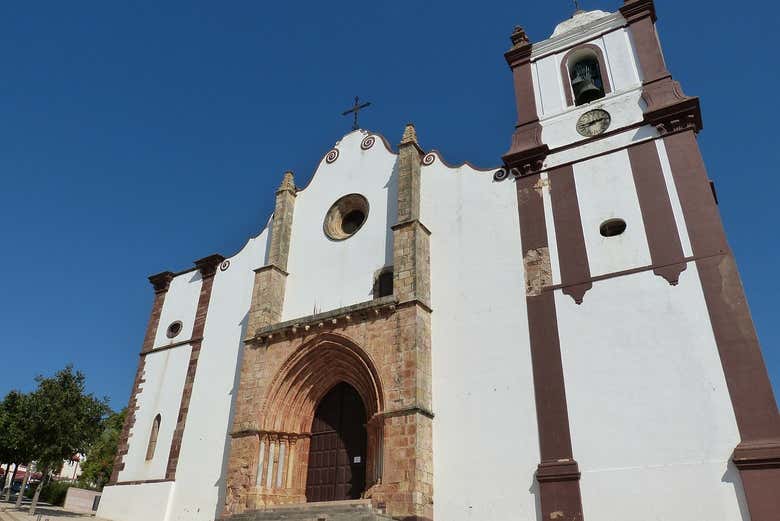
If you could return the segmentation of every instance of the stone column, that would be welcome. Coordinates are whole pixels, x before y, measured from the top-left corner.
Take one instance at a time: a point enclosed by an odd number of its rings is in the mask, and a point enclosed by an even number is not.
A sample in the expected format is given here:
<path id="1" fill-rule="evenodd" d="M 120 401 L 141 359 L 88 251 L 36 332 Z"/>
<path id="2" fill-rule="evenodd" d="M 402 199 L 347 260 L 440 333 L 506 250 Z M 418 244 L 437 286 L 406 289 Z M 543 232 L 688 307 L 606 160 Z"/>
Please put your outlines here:
<path id="1" fill-rule="evenodd" d="M 393 226 L 394 252 L 394 294 L 398 301 L 397 325 L 398 331 L 397 385 L 391 392 L 399 397 L 389 403 L 383 426 L 377 431 L 384 434 L 384 466 L 379 489 L 394 492 L 384 498 L 391 514 L 409 516 L 404 519 L 431 519 L 433 515 L 432 433 L 430 299 L 430 260 L 429 231 L 420 220 L 421 178 L 421 159 L 424 154 L 418 143 L 414 127 L 410 123 L 405 129 L 399 148 L 398 167 L 398 222 Z"/>

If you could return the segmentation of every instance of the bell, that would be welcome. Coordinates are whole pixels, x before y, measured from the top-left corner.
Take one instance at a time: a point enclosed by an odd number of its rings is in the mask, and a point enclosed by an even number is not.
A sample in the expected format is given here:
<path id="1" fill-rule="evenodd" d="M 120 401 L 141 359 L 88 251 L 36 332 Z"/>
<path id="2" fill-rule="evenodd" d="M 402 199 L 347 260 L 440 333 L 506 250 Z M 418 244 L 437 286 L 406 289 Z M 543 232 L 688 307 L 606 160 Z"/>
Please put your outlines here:
<path id="1" fill-rule="evenodd" d="M 586 78 L 579 81 L 573 82 L 572 86 L 575 94 L 576 105 L 580 105 L 588 103 L 600 98 L 604 97 L 604 93 L 602 89 L 597 86 L 591 78 Z"/>
<path id="2" fill-rule="evenodd" d="M 601 86 L 601 80 L 598 65 L 594 60 L 584 60 L 575 64 L 572 73 L 572 87 L 574 92 L 576 105 L 580 105 L 588 103 L 605 96 L 605 92 Z"/>

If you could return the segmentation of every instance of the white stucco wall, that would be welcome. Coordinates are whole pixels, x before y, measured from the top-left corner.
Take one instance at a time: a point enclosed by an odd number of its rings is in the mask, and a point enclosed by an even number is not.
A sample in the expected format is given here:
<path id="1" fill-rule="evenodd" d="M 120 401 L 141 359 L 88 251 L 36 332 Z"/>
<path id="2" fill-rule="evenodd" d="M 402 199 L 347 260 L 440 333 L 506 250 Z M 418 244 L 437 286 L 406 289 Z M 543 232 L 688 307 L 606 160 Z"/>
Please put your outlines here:
<path id="1" fill-rule="evenodd" d="M 362 150 L 360 144 L 366 133 L 361 130 L 346 135 L 336 146 L 339 151 L 338 160 L 328 165 L 323 158 L 309 185 L 297 194 L 292 229 L 284 310 L 282 320 L 287 320 L 371 300 L 375 272 L 384 266 L 392 264 L 392 237 L 388 227 L 396 222 L 397 210 L 397 184 L 394 169 L 397 156 L 387 151 L 379 136 L 370 150 Z M 369 202 L 369 214 L 362 228 L 347 240 L 334 242 L 323 233 L 323 221 L 328 210 L 337 199 L 351 193 L 361 193 Z"/>
<path id="2" fill-rule="evenodd" d="M 596 282 L 579 306 L 568 296 L 555 292 L 567 399 L 574 453 L 582 472 L 581 486 L 585 519 L 641 519 L 730 521 L 744 518 L 740 512 L 741 484 L 728 462 L 739 437 L 695 264 L 689 264 L 675 287 L 650 271 Z"/>
<path id="3" fill-rule="evenodd" d="M 164 479 L 165 475 L 171 443 L 177 420 L 191 349 L 188 344 L 157 352 L 152 352 L 146 355 L 144 371 L 144 382 L 137 397 L 137 407 L 135 423 L 130 432 L 129 450 L 124 459 L 125 466 L 118 476 L 119 482 Z M 153 420 L 157 414 L 161 414 L 161 420 L 156 447 L 153 458 L 149 461 L 145 459 Z"/>
<path id="4" fill-rule="evenodd" d="M 587 105 L 591 108 L 599 103 L 606 102 L 610 98 L 641 87 L 638 68 L 632 42 L 626 28 L 618 28 L 603 35 L 596 35 L 589 39 L 585 39 L 578 43 L 594 45 L 600 49 L 604 58 L 606 69 L 600 72 L 608 80 L 611 90 L 607 97 Z M 562 42 L 557 51 L 554 45 L 547 54 L 532 61 L 532 67 L 538 114 L 542 120 L 569 111 L 572 107 L 567 107 L 565 91 L 571 88 L 569 83 L 564 83 L 564 76 L 562 72 L 562 63 L 570 49 L 567 42 Z"/>
<path id="5" fill-rule="evenodd" d="M 230 265 L 226 271 L 217 270 L 212 291 L 194 385 L 176 473 L 176 486 L 168 520 L 195 521 L 211 521 L 220 513 L 224 500 L 224 481 L 229 445 L 229 432 L 232 422 L 232 406 L 238 386 L 238 375 L 247 315 L 253 290 L 254 270 L 264 265 L 268 233 L 266 229 L 258 237 L 251 239 L 241 251 L 229 259 Z"/>
<path id="6" fill-rule="evenodd" d="M 591 275 L 597 276 L 650 265 L 652 262 L 627 150 L 621 150 L 610 154 L 574 164 L 573 168 L 583 232 Z M 600 232 L 600 224 L 612 218 L 621 218 L 628 224 L 624 234 L 613 237 L 603 237 Z"/>
<path id="7" fill-rule="evenodd" d="M 452 521 L 464 520 L 499 521 L 510 519 L 536 519 L 534 473 L 538 460 L 536 418 L 524 296 L 524 281 L 516 193 L 513 184 L 493 182 L 491 173 L 474 171 L 469 165 L 451 169 L 438 160 L 432 165 L 422 167 L 422 197 L 421 220 L 431 231 L 432 363 L 434 418 L 434 518 Z"/>
<path id="8" fill-rule="evenodd" d="M 175 487 L 174 482 L 162 482 L 139 485 L 130 485 L 108 486 L 104 488 L 97 512 L 97 517 L 114 521 L 166 521 L 169 501 Z"/>

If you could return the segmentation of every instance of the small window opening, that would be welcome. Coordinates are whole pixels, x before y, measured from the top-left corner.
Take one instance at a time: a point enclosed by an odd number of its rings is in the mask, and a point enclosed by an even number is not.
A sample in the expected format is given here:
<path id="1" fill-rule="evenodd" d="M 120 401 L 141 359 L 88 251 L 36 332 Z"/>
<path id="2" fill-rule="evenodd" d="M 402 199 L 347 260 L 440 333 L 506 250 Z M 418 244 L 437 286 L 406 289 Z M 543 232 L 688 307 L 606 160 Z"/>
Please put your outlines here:
<path id="1" fill-rule="evenodd" d="M 341 227 L 343 232 L 350 235 L 356 232 L 362 225 L 365 220 L 365 214 L 360 210 L 353 210 L 346 214 L 342 220 Z"/>
<path id="2" fill-rule="evenodd" d="M 617 218 L 615 219 L 610 219 L 606 221 L 600 225 L 600 232 L 602 236 L 607 237 L 612 237 L 620 235 L 624 232 L 627 226 L 626 222 L 621 219 Z"/>
<path id="3" fill-rule="evenodd" d="M 390 269 L 390 271 L 385 271 L 379 274 L 376 281 L 375 288 L 375 298 L 379 298 L 392 295 L 393 293 L 393 273 Z"/>
<path id="4" fill-rule="evenodd" d="M 169 325 L 166 332 L 166 336 L 169 338 L 173 338 L 177 336 L 182 330 L 183 326 L 181 321 L 175 321 Z"/>
<path id="5" fill-rule="evenodd" d="M 595 57 L 589 56 L 576 61 L 570 69 L 571 85 L 574 93 L 575 103 L 577 106 L 589 103 L 605 96 L 605 91 L 598 61 Z"/>
<path id="6" fill-rule="evenodd" d="M 148 461 L 153 459 L 156 447 L 160 425 L 161 420 L 161 416 L 159 413 L 154 419 L 151 431 L 145 459 Z"/>

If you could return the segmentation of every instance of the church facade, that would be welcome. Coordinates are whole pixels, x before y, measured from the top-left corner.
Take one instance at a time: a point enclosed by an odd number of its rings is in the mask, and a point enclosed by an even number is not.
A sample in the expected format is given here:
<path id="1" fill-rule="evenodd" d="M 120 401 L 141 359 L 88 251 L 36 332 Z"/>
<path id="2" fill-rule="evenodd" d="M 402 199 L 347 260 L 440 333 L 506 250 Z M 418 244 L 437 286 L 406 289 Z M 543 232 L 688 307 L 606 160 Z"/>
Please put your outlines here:
<path id="1" fill-rule="evenodd" d="M 116 521 L 208 521 L 308 504 L 361 505 L 383 518 L 450 521 L 670 519 L 771 521 L 780 509 L 780 418 L 743 290 L 696 140 L 702 122 L 698 99 L 687 95 L 666 69 L 655 27 L 653 0 L 626 0 L 617 12 L 585 11 L 558 25 L 550 39 L 532 44 L 518 27 L 506 56 L 515 84 L 518 122 L 502 166 L 487 170 L 448 164 L 439 152 L 423 150 L 411 124 L 395 147 L 379 134 L 363 130 L 351 131 L 324 155 L 307 187 L 297 187 L 292 173 L 285 173 L 275 196 L 275 210 L 266 227 L 233 256 L 212 255 L 196 261 L 192 269 L 153 275 L 154 300 L 111 483 L 105 488 L 98 515 Z"/>

